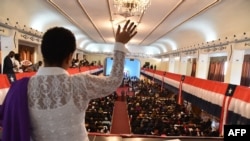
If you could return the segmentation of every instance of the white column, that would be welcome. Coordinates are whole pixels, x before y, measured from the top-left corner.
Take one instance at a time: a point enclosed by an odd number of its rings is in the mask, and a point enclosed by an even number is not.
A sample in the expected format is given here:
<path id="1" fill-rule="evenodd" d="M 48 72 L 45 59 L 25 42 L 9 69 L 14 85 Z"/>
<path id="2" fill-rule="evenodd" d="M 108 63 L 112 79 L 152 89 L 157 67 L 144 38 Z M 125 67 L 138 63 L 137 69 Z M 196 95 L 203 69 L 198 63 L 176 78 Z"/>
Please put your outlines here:
<path id="1" fill-rule="evenodd" d="M 197 78 L 207 79 L 208 72 L 210 60 L 209 54 L 200 54 L 197 62 L 196 75 Z"/>
<path id="2" fill-rule="evenodd" d="M 175 58 L 174 56 L 174 61 L 175 59 L 174 64 L 174 73 L 180 74 L 180 56 L 176 56 Z"/>
<path id="3" fill-rule="evenodd" d="M 240 49 L 236 49 L 238 48 L 236 44 L 232 44 L 233 49 L 230 60 L 229 59 L 227 70 L 225 77 L 225 82 L 228 83 L 234 84 L 236 85 L 240 85 L 242 71 L 242 67 L 244 59 L 245 51 Z M 240 45 L 242 44 L 237 44 Z"/>
<path id="4" fill-rule="evenodd" d="M 16 48 L 17 44 L 15 47 L 15 42 L 14 35 L 15 31 L 13 30 L 12 30 L 10 35 L 8 36 L 0 36 L 0 40 L 1 46 L 0 44 L 1 50 L 1 56 L 2 60 L 1 58 L 2 69 L 3 69 L 3 65 L 4 59 L 9 53 L 11 51 L 17 52 L 18 50 L 17 46 Z M 1 72 L 3 72 L 2 70 Z"/>
<path id="5" fill-rule="evenodd" d="M 170 56 L 169 59 L 169 63 L 168 72 L 175 73 L 175 60 L 174 56 Z"/>
<path id="6" fill-rule="evenodd" d="M 184 56 L 185 57 L 181 57 L 180 60 L 180 64 L 179 67 L 180 65 L 179 70 L 179 74 L 186 75 L 187 74 L 188 62 L 188 57 Z"/>

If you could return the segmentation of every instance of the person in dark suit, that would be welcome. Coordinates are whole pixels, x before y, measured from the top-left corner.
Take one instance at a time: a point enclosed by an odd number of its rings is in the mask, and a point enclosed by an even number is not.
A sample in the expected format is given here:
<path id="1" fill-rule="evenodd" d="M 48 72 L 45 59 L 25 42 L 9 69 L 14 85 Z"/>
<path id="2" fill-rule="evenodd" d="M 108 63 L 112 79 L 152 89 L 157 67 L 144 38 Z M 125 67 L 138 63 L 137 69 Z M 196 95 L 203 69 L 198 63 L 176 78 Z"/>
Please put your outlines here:
<path id="1" fill-rule="evenodd" d="M 15 81 L 16 79 L 14 69 L 16 67 L 13 62 L 14 60 L 15 53 L 14 51 L 10 51 L 8 55 L 4 58 L 3 70 L 3 74 L 6 74 L 7 75 L 10 82 L 11 83 Z"/>

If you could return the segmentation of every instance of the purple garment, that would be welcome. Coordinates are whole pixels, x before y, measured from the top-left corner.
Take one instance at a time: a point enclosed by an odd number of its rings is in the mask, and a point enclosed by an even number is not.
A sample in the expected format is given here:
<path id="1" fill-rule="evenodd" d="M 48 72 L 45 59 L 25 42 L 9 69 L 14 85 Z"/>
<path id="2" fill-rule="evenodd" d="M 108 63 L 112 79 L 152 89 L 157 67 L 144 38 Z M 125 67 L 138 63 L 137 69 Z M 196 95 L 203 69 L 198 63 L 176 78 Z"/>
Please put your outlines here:
<path id="1" fill-rule="evenodd" d="M 2 141 L 30 141 L 30 120 L 28 106 L 27 90 L 27 86 L 29 79 L 30 78 L 26 77 L 12 83 L 1 108 L 0 114 L 0 118 L 2 121 L 3 132 L 2 133 Z"/>

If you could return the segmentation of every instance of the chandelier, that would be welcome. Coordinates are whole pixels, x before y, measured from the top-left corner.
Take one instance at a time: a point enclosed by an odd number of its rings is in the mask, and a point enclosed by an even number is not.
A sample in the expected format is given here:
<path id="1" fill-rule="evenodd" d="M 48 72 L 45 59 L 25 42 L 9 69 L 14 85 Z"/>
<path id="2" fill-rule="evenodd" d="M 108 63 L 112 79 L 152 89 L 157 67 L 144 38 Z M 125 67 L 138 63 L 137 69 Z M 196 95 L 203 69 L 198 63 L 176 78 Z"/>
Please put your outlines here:
<path id="1" fill-rule="evenodd" d="M 116 14 L 118 14 L 124 16 L 124 17 L 139 16 L 144 13 L 144 12 L 148 7 L 151 3 L 150 0 L 114 0 L 115 15 Z"/>

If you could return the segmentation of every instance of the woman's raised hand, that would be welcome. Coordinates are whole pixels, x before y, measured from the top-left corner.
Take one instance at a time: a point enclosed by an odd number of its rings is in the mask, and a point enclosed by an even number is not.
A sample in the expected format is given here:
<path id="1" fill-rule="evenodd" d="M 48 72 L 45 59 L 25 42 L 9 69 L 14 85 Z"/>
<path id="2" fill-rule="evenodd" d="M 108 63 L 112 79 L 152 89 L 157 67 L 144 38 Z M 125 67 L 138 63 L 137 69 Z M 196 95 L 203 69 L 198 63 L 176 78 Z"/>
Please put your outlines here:
<path id="1" fill-rule="evenodd" d="M 115 39 L 117 43 L 118 42 L 125 44 L 129 42 L 128 41 L 134 37 L 137 33 L 138 32 L 134 29 L 136 29 L 136 24 L 135 26 L 134 22 L 130 22 L 130 20 L 128 20 L 122 29 L 122 30 L 121 32 L 121 27 L 122 26 L 118 25 L 117 33 L 116 31 L 116 35 Z"/>

